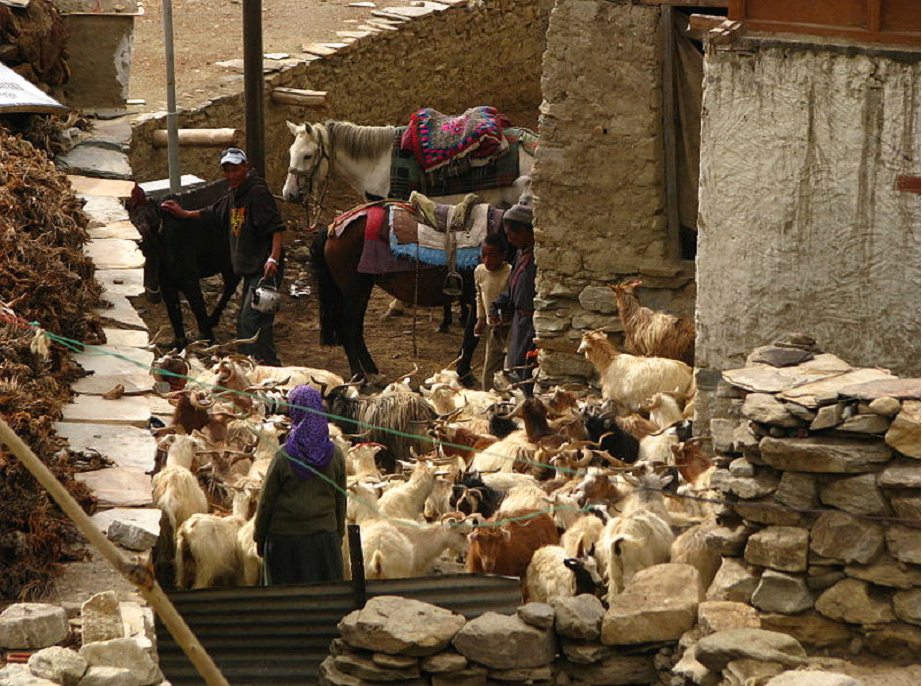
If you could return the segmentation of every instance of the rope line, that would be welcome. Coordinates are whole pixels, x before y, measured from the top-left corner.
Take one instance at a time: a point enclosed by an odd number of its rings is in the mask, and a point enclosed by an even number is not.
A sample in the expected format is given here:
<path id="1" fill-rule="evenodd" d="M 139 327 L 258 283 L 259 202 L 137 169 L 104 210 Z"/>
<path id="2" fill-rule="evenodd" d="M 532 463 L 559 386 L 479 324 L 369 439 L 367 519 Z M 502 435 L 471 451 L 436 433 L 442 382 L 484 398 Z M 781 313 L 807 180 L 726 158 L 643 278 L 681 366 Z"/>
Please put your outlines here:
<path id="1" fill-rule="evenodd" d="M 183 379 L 207 390 L 233 394 L 264 403 L 265 398 L 253 393 L 237 390 L 206 382 L 187 375 L 149 366 L 120 353 L 71 339 L 42 330 L 41 335 L 73 351 L 97 355 L 108 355 L 126 361 L 150 373 Z M 531 466 L 539 466 L 575 476 L 585 476 L 584 472 L 564 466 L 552 467 L 545 463 L 498 454 L 489 450 L 475 450 L 470 446 L 458 444 L 419 434 L 412 434 L 315 409 L 291 404 L 287 400 L 276 403 L 280 406 L 295 407 L 304 411 L 321 415 L 330 420 L 347 421 L 359 426 L 407 438 L 429 441 L 437 446 L 448 446 L 487 455 Z M 257 428 L 258 424 L 248 417 L 242 419 L 250 428 L 259 441 L 273 450 L 281 453 L 290 461 L 305 467 L 335 488 L 376 514 L 380 518 L 402 526 L 424 528 L 427 524 L 382 515 L 376 506 L 351 493 L 348 488 L 344 489 L 310 465 L 288 454 L 283 445 L 277 447 L 270 443 Z M 768 510 L 781 510 L 802 515 L 818 515 L 836 510 L 825 510 L 817 508 L 796 508 L 780 503 L 763 503 L 711 498 L 682 493 L 674 493 L 666 489 L 639 485 L 635 490 L 655 491 L 668 498 L 731 506 L 741 505 Z M 560 512 L 591 513 L 598 505 L 610 503 L 592 503 L 578 509 L 569 505 L 556 506 L 515 517 L 502 519 L 487 523 L 453 522 L 448 525 L 467 528 L 485 526 L 496 527 L 509 522 L 525 520 L 545 514 Z M 918 525 L 918 520 L 880 515 L 846 513 L 857 519 L 880 522 Z M 1 302 L 0 319 L 21 328 L 38 330 L 38 322 L 25 323 L 25 320 L 13 314 L 9 317 L 10 309 Z M 616 468 L 606 467 L 606 472 Z"/>

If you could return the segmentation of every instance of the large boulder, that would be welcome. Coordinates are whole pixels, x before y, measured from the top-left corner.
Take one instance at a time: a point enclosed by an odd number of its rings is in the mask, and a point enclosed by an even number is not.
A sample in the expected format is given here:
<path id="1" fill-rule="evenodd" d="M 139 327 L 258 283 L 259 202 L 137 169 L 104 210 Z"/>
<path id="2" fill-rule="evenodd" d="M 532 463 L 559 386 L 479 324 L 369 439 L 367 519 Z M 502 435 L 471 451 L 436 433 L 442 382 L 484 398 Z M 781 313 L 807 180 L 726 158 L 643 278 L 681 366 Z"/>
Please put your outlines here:
<path id="1" fill-rule="evenodd" d="M 28 664 L 30 670 L 34 675 L 51 680 L 64 686 L 76 686 L 87 670 L 88 666 L 85 660 L 75 651 L 59 646 L 54 646 L 40 650 L 29 657 Z"/>
<path id="2" fill-rule="evenodd" d="M 807 566 L 809 531 L 797 527 L 771 526 L 757 532 L 750 537 L 745 550 L 745 558 L 748 563 L 782 571 L 793 572 L 799 572 L 806 571 Z"/>
<path id="3" fill-rule="evenodd" d="M 141 686 L 146 686 L 150 684 L 158 684 L 164 679 L 159 668 L 149 653 L 140 646 L 137 640 L 130 638 L 119 638 L 106 641 L 97 642 L 85 645 L 80 649 L 80 653 L 91 667 L 110 667 L 128 670 L 138 681 Z"/>
<path id="4" fill-rule="evenodd" d="M 79 686 L 141 686 L 139 680 L 130 670 L 122 668 L 99 666 L 89 668 L 82 680 L 80 681 Z"/>
<path id="5" fill-rule="evenodd" d="M 843 512 L 829 511 L 822 514 L 813 525 L 810 537 L 810 549 L 823 556 L 840 559 L 846 562 L 869 563 L 884 547 L 884 532 L 879 524 L 855 517 Z"/>
<path id="6" fill-rule="evenodd" d="M 626 645 L 678 639 L 682 634 L 693 626 L 697 618 L 698 604 L 703 598 L 699 571 L 687 564 L 670 563 L 649 567 L 636 574 L 628 584 L 624 592 L 611 599 L 609 608 L 603 619 L 601 641 L 608 645 Z"/>
<path id="7" fill-rule="evenodd" d="M 65 610 L 61 606 L 42 603 L 19 603 L 10 606 L 0 614 L 0 647 L 12 649 L 39 649 L 49 647 L 61 642 L 69 635 L 70 631 Z"/>
<path id="8" fill-rule="evenodd" d="M 880 624 L 894 621 L 895 617 L 889 601 L 872 593 L 867 582 L 856 579 L 844 579 L 822 593 L 816 601 L 815 608 L 822 615 L 836 621 L 858 624 Z"/>
<path id="9" fill-rule="evenodd" d="M 695 658 L 711 671 L 720 672 L 732 661 L 750 659 L 766 662 L 776 662 L 791 668 L 806 664 L 807 660 L 806 653 L 800 643 L 795 639 L 785 634 L 758 629 L 744 628 L 718 632 L 704 637 L 698 642 Z"/>
<path id="10" fill-rule="evenodd" d="M 759 575 L 755 570 L 744 563 L 741 559 L 727 557 L 724 558 L 718 571 L 707 592 L 707 600 L 721 600 L 748 603 L 759 582 Z"/>
<path id="11" fill-rule="evenodd" d="M 600 626 L 605 613 L 605 609 L 598 597 L 588 594 L 582 594 L 576 597 L 556 599 L 553 605 L 556 617 L 555 624 L 557 633 L 568 638 L 587 640 L 596 640 L 601 636 Z"/>
<path id="12" fill-rule="evenodd" d="M 894 559 L 887 555 L 881 555 L 869 565 L 850 564 L 846 566 L 845 573 L 850 577 L 867 581 L 877 585 L 905 589 L 920 585 L 920 571 L 918 567 L 907 565 Z"/>
<path id="13" fill-rule="evenodd" d="M 900 412 L 894 419 L 885 436 L 886 444 L 904 455 L 918 459 L 922 458 L 922 449 L 920 449 L 920 401 L 904 401 Z"/>
<path id="14" fill-rule="evenodd" d="M 11 663 L 0 669 L 0 683 L 3 686 L 58 686 L 56 682 L 32 674 L 28 666 L 24 664 Z"/>
<path id="15" fill-rule="evenodd" d="M 864 686 L 861 682 L 847 675 L 815 670 L 804 670 L 802 671 L 788 671 L 774 677 L 764 685 L 766 686 Z"/>
<path id="16" fill-rule="evenodd" d="M 439 607 L 411 599 L 394 596 L 377 596 L 368 601 L 363 609 L 352 612 L 339 623 L 338 627 L 344 640 L 351 646 L 379 652 L 419 656 L 430 655 L 446 648 L 465 623 L 464 617 Z"/>
<path id="17" fill-rule="evenodd" d="M 81 611 L 82 622 L 82 641 L 84 645 L 95 642 L 126 637 L 120 606 L 115 591 L 106 591 L 95 595 L 83 603 Z"/>
<path id="18" fill-rule="evenodd" d="M 502 670 L 539 667 L 549 664 L 554 660 L 556 649 L 556 637 L 550 629 L 543 630 L 525 623 L 517 616 L 511 616 L 488 612 L 468 622 L 457 634 L 452 642 L 456 650 L 469 659 L 493 669 Z"/>
<path id="19" fill-rule="evenodd" d="M 831 438 L 815 436 L 804 438 L 776 438 L 767 436 L 761 439 L 759 446 L 762 460 L 767 464 L 781 470 L 821 473 L 859 473 L 873 471 L 875 466 L 889 461 L 892 456 L 890 449 L 878 441 L 866 441 L 858 439 Z"/>
<path id="20" fill-rule="evenodd" d="M 758 586 L 752 597 L 752 604 L 760 610 L 790 614 L 795 614 L 813 607 L 814 601 L 812 594 L 803 578 L 769 569 L 763 573 Z"/>
<path id="21" fill-rule="evenodd" d="M 713 633 L 724 630 L 739 628 L 761 628 L 759 616 L 755 609 L 749 605 L 744 603 L 728 601 L 706 601 L 700 603 L 698 607 L 698 625 L 707 633 Z"/>
<path id="22" fill-rule="evenodd" d="M 876 475 L 871 473 L 838 479 L 820 488 L 820 501 L 827 505 L 849 513 L 861 515 L 884 515 L 889 514 L 889 508 L 881 490 L 878 486 Z"/>
<path id="23" fill-rule="evenodd" d="M 849 625 L 836 621 L 832 621 L 813 612 L 809 612 L 796 615 L 790 615 L 778 613 L 764 613 L 760 614 L 761 628 L 768 630 L 787 634 L 795 638 L 803 645 L 819 648 L 847 643 L 853 638 L 852 632 Z"/>

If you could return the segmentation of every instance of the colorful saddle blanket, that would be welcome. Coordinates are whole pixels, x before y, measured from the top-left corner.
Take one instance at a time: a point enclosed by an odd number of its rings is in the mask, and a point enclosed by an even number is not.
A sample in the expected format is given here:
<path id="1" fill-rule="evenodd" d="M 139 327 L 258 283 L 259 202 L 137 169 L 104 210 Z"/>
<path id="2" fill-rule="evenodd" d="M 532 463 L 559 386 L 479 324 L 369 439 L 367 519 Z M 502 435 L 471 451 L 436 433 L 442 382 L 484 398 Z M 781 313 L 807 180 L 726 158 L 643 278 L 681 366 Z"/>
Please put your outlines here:
<path id="1" fill-rule="evenodd" d="M 503 135 L 503 130 L 511 125 L 507 118 L 492 107 L 482 106 L 469 109 L 457 116 L 445 115 L 431 108 L 420 109 L 411 116 L 404 144 L 411 147 L 421 167 L 428 172 L 467 159 L 468 166 L 480 166 L 508 152 L 508 144 Z"/>
<path id="2" fill-rule="evenodd" d="M 520 175 L 519 164 L 519 147 L 524 146 L 532 155 L 537 143 L 537 136 L 527 129 L 507 128 L 502 133 L 509 147 L 509 153 L 484 165 L 472 167 L 462 174 L 456 169 L 449 171 L 446 167 L 429 174 L 420 166 L 412 149 L 404 149 L 401 142 L 408 128 L 398 128 L 395 137 L 391 161 L 390 198 L 407 200 L 413 190 L 431 197 L 438 197 L 450 195 L 461 195 L 486 189 L 513 185 Z"/>
<path id="3" fill-rule="evenodd" d="M 436 205 L 436 214 L 441 230 L 433 228 L 417 221 L 417 217 L 399 205 L 393 205 L 391 209 L 388 223 L 390 228 L 389 237 L 390 249 L 394 256 L 410 258 L 434 266 L 447 266 L 446 237 L 445 228 L 450 225 L 453 205 Z M 453 232 L 455 243 L 455 266 L 460 269 L 471 269 L 478 264 L 480 256 L 480 245 L 488 233 L 497 232 L 501 229 L 503 211 L 485 204 L 473 206 L 464 231 Z"/>

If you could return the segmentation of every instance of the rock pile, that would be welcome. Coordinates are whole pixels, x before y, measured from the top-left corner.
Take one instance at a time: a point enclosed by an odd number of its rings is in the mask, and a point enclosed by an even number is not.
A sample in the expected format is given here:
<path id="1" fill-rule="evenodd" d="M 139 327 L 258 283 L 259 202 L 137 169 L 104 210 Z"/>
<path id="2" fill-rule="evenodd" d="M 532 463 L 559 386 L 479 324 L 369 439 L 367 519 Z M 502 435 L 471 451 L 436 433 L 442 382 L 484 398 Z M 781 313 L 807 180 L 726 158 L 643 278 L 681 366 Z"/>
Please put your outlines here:
<path id="1" fill-rule="evenodd" d="M 489 684 L 544 684 L 561 683 L 584 685 L 650 684 L 656 677 L 652 659 L 659 646 L 645 651 L 633 646 L 621 655 L 614 646 L 602 643 L 604 607 L 596 597 L 584 595 L 555 602 L 554 607 L 540 603 L 530 603 L 519 608 L 516 617 L 489 612 L 469 621 L 446 610 L 420 602 L 397 597 L 381 596 L 371 599 L 364 609 L 351 613 L 338 625 L 343 637 L 333 642 L 331 654 L 320 667 L 320 684 L 331 686 L 364 686 L 385 682 L 407 686 L 485 686 Z"/>
<path id="2" fill-rule="evenodd" d="M 136 603 L 118 602 L 114 592 L 105 592 L 92 597 L 84 603 L 77 614 L 69 620 L 67 611 L 61 606 L 41 603 L 23 603 L 10 606 L 0 616 L 0 649 L 34 651 L 26 664 L 9 664 L 0 671 L 0 683 L 15 686 L 19 684 L 34 686 L 144 686 L 163 683 L 163 677 L 157 664 L 153 615 L 151 610 Z M 80 651 L 57 644 L 72 643 L 72 626 L 80 632 Z"/>
<path id="3" fill-rule="evenodd" d="M 749 603 L 760 611 L 761 626 L 791 634 L 807 645 L 821 647 L 844 642 L 890 656 L 919 656 L 920 628 L 920 381 L 896 378 L 879 369 L 855 369 L 833 355 L 820 353 L 811 337 L 799 334 L 754 351 L 744 368 L 724 372 L 719 393 L 727 409 L 725 416 L 711 421 L 717 464 L 712 484 L 729 503 L 719 514 L 739 524 L 736 547 L 724 550 L 724 561 L 707 595 L 709 600 Z"/>

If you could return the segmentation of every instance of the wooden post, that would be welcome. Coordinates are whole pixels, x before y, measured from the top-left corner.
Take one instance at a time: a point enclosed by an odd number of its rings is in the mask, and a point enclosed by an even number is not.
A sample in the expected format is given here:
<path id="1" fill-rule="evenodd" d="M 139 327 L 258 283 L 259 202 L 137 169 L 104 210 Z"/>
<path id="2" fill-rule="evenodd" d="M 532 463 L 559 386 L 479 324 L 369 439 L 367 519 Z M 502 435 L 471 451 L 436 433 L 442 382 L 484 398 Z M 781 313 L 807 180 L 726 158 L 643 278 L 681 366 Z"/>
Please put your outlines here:
<path id="1" fill-rule="evenodd" d="M 12 430 L 4 420 L 0 417 L 0 439 L 33 475 L 75 524 L 80 532 L 94 545 L 113 566 L 138 588 L 139 592 L 151 605 L 160 617 L 176 642 L 183 650 L 208 686 L 230 686 L 210 657 L 156 581 L 150 567 L 134 564 L 125 559 L 115 545 L 107 539 L 74 499 L 48 468 Z"/>
<path id="2" fill-rule="evenodd" d="M 667 248 L 665 258 L 676 261 L 681 259 L 681 233 L 678 202 L 677 147 L 676 124 L 677 113 L 675 87 L 675 74 L 676 50 L 674 32 L 674 13 L 672 7 L 663 5 L 661 11 L 661 19 L 663 46 L 662 86 L 663 102 L 663 113 L 662 117 L 665 184 L 665 209 L 667 224 Z"/>
<path id="3" fill-rule="evenodd" d="M 353 593 L 354 602 L 357 609 L 363 609 L 367 601 L 367 594 L 361 537 L 360 526 L 355 524 L 351 524 L 347 526 L 347 534 L 349 538 L 350 556 L 350 562 L 352 575 Z"/>
<path id="4" fill-rule="evenodd" d="M 241 131 L 231 128 L 220 128 L 218 129 L 181 129 L 177 131 L 179 146 L 200 147 L 229 147 L 238 145 Z M 154 130 L 152 140 L 154 147 L 166 147 L 168 140 L 168 132 L 164 130 Z"/>

